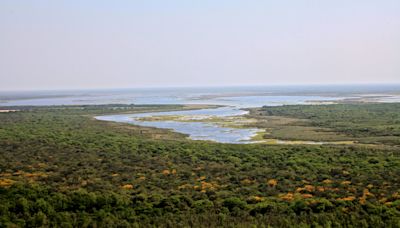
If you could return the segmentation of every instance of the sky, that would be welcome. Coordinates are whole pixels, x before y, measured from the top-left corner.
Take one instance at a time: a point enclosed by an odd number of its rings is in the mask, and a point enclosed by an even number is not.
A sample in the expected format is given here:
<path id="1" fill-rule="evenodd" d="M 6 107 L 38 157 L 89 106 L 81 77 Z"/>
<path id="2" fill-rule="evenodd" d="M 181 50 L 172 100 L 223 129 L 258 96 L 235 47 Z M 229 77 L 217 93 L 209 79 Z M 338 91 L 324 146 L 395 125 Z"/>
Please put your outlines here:
<path id="1" fill-rule="evenodd" d="M 281 0 L 277 1 L 267 0 L 260 1 L 246 0 L 204 0 L 198 1 L 176 0 L 119 0 L 115 1 L 89 0 L 37 0 L 33 1 L 19 0 L 0 0 L 0 90 L 73 89 L 193 86 L 316 84 L 400 83 L 400 0 Z"/>

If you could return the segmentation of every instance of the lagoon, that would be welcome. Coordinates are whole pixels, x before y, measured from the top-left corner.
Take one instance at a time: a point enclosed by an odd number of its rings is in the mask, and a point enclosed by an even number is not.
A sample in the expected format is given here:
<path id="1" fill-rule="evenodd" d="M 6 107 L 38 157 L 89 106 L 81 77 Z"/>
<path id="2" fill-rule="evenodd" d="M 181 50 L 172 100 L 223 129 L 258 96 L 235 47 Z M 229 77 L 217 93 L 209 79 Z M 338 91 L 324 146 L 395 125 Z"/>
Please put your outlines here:
<path id="1" fill-rule="evenodd" d="M 244 108 L 259 107 L 264 105 L 273 106 L 295 104 L 310 104 L 314 102 L 324 103 L 325 102 L 329 103 L 342 98 L 336 97 L 306 96 L 233 96 L 231 97 L 223 97 L 211 98 L 200 100 L 202 104 L 225 105 L 224 107 L 209 109 L 190 110 L 184 111 L 158 112 L 131 114 L 113 115 L 97 116 L 96 119 L 106 121 L 110 121 L 126 123 L 150 127 L 169 129 L 180 133 L 187 134 L 190 139 L 195 140 L 205 140 L 223 143 L 255 143 L 252 139 L 259 132 L 264 129 L 233 127 L 229 127 L 213 122 L 204 121 L 204 120 L 216 118 L 226 118 L 245 115 L 249 112 L 242 109 Z M 147 121 L 145 117 L 169 117 L 168 116 L 175 118 L 169 118 Z M 199 104 L 199 100 L 190 100 L 192 103 Z M 187 100 L 183 102 L 177 102 L 174 104 L 186 104 Z"/>
<path id="2" fill-rule="evenodd" d="M 249 143 L 256 142 L 251 138 L 264 129 L 228 126 L 208 120 L 215 118 L 227 118 L 244 115 L 248 112 L 242 109 L 255 107 L 303 104 L 328 104 L 343 100 L 369 102 L 396 102 L 400 101 L 399 95 L 400 87 L 396 86 L 312 86 L 304 87 L 285 86 L 265 87 L 235 87 L 191 88 L 154 88 L 107 90 L 61 91 L 14 93 L 0 93 L 0 106 L 7 106 L 17 110 L 19 106 L 78 105 L 123 104 L 175 104 L 186 105 L 193 104 L 216 105 L 225 106 L 220 108 L 166 112 L 158 112 L 135 114 L 112 115 L 96 116 L 97 120 L 120 122 L 144 126 L 170 129 L 187 135 L 192 140 L 209 140 L 224 143 Z M 149 121 L 141 117 L 178 116 L 178 118 L 153 119 Z"/>

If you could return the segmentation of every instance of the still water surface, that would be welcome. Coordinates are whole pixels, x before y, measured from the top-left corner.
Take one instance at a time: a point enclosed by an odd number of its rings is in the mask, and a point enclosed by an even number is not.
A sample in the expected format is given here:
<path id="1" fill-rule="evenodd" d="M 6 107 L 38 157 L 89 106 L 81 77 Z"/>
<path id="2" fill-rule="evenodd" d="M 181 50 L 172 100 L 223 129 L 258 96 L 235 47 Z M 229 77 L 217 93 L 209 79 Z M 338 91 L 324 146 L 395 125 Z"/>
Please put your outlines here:
<path id="1" fill-rule="evenodd" d="M 261 131 L 261 129 L 253 128 L 233 128 L 221 126 L 215 123 L 199 122 L 184 122 L 168 120 L 158 121 L 144 121 L 138 119 L 143 117 L 164 116 L 184 116 L 185 118 L 194 119 L 214 117 L 224 117 L 244 115 L 248 113 L 240 108 L 259 107 L 264 105 L 271 106 L 275 106 L 287 104 L 306 104 L 315 101 L 323 101 L 330 102 L 341 98 L 330 97 L 310 96 L 236 96 L 232 97 L 213 98 L 202 100 L 186 100 L 182 102 L 177 100 L 168 103 L 180 104 L 195 103 L 225 105 L 230 105 L 225 107 L 212 109 L 189 110 L 185 111 L 159 112 L 132 114 L 97 116 L 96 119 L 106 121 L 120 122 L 144 126 L 171 129 L 175 131 L 189 135 L 189 138 L 195 140 L 209 140 L 222 143 L 252 143 L 251 138 Z M 147 100 L 145 104 L 159 103 L 157 100 L 151 101 Z"/>
<path id="2" fill-rule="evenodd" d="M 0 106 L 43 105 L 82 105 L 105 104 L 199 104 L 222 105 L 226 107 L 213 109 L 191 110 L 175 112 L 149 113 L 116 115 L 96 116 L 98 120 L 121 122 L 138 125 L 169 129 L 189 135 L 189 138 L 196 140 L 210 140 L 225 143 L 247 143 L 260 129 L 251 128 L 241 129 L 221 126 L 215 123 L 203 122 L 187 122 L 167 120 L 161 121 L 144 121 L 137 119 L 143 117 L 178 115 L 190 119 L 237 116 L 247 114 L 242 108 L 285 105 L 318 103 L 319 104 L 328 103 L 362 94 L 367 95 L 383 95 L 373 100 L 379 102 L 400 102 L 400 86 L 342 86 L 338 87 L 324 86 L 295 87 L 291 86 L 273 87 L 232 87 L 210 88 L 176 88 L 154 89 L 129 89 L 100 91 L 92 90 L 83 91 L 25 92 L 12 92 L 8 93 L 0 92 Z M 396 96 L 386 96 L 390 92 L 395 92 Z"/>

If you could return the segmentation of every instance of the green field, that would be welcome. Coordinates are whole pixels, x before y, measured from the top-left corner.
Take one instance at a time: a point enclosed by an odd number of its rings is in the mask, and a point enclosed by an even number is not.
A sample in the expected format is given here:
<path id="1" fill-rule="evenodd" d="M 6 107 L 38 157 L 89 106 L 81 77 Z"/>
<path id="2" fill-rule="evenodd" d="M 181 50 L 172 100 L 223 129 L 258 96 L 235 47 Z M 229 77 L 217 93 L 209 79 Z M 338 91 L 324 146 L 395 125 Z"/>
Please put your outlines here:
<path id="1" fill-rule="evenodd" d="M 0 227 L 218 227 L 400 227 L 400 104 L 369 104 L 365 105 L 345 105 L 265 107 L 251 111 L 252 118 L 258 117 L 258 127 L 265 127 L 274 138 L 297 140 L 356 140 L 362 144 L 344 145 L 270 145 L 262 144 L 240 145 L 222 144 L 187 140 L 184 135 L 165 130 L 98 121 L 92 116 L 109 113 L 179 110 L 194 107 L 174 106 L 146 106 L 122 105 L 31 107 L 20 108 L 18 112 L 0 114 Z"/>

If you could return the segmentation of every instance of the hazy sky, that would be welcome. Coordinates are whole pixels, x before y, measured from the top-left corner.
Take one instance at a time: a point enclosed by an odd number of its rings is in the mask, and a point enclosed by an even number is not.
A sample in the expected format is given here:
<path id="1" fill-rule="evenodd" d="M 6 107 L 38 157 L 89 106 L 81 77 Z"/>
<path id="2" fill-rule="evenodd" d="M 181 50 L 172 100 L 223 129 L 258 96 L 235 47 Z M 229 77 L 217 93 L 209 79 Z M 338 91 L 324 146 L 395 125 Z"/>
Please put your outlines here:
<path id="1" fill-rule="evenodd" d="M 400 83 L 400 0 L 261 0 L 257 1 L 213 0 L 190 1 L 164 0 L 89 1 L 77 0 L 55 1 L 0 0 L 0 90 L 130 87 L 155 86 L 259 85 L 282 84 L 335 83 Z"/>

